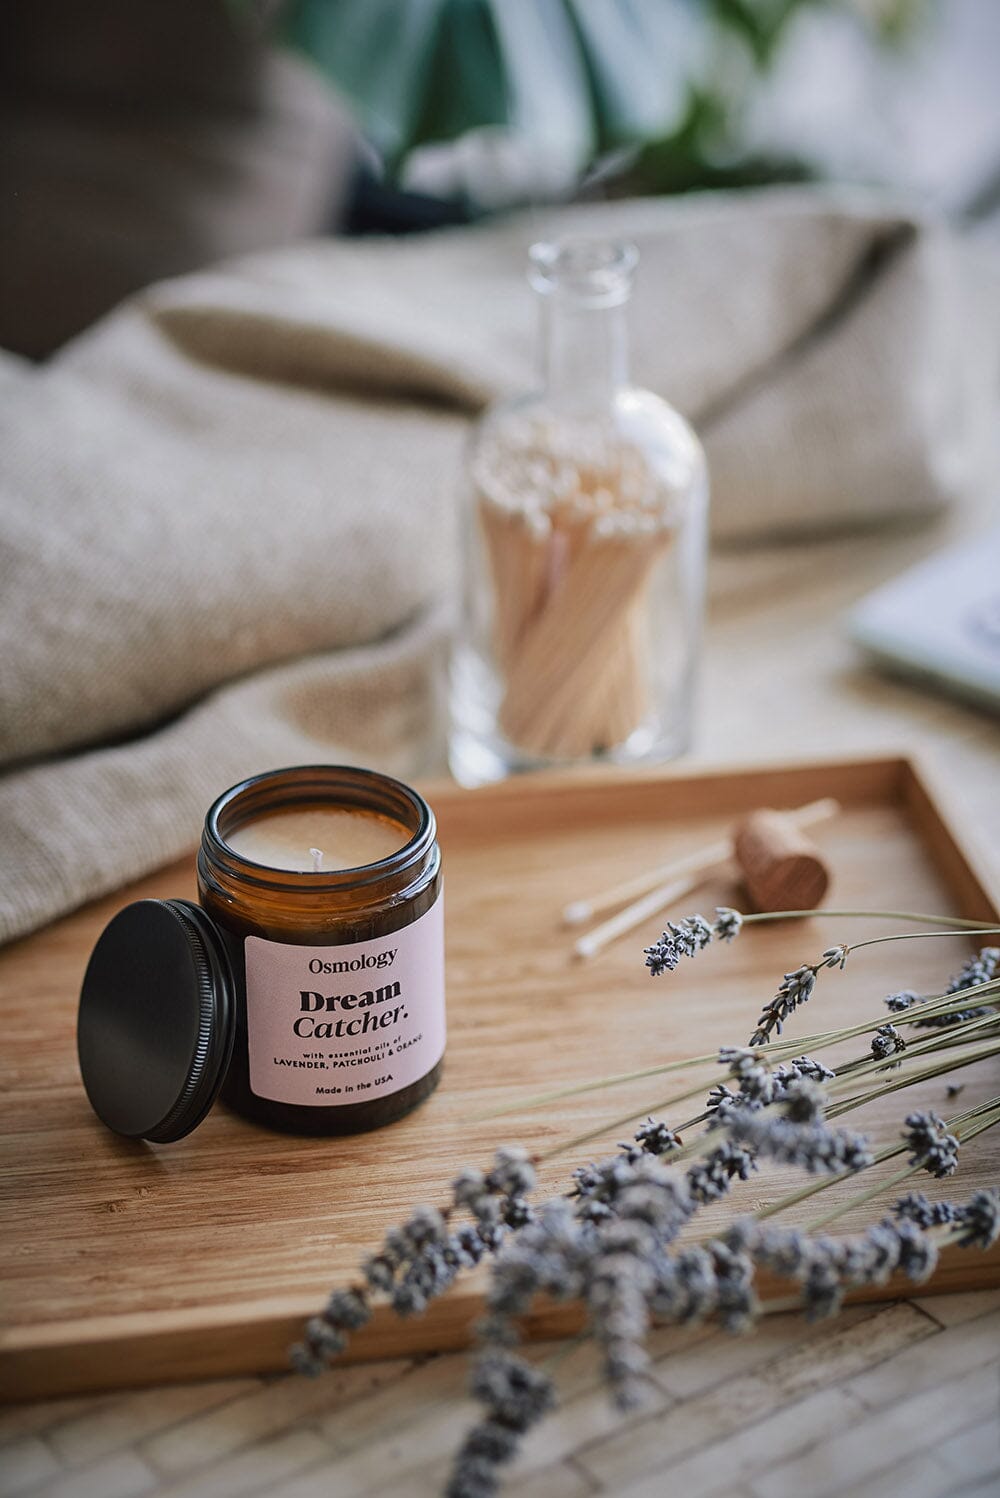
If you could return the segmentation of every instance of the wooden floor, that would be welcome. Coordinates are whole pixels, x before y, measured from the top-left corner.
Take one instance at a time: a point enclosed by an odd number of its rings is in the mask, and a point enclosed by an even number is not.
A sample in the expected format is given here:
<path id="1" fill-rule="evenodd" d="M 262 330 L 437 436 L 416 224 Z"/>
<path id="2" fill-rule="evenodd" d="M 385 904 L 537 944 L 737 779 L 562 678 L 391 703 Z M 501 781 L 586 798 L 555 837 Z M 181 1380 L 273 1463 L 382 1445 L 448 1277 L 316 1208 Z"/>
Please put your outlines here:
<path id="1" fill-rule="evenodd" d="M 1000 1493 L 1000 1291 L 851 1308 L 837 1320 L 812 1330 L 790 1315 L 770 1318 L 753 1337 L 733 1340 L 716 1331 L 665 1331 L 655 1335 L 653 1379 L 647 1408 L 623 1417 L 610 1409 L 599 1387 L 592 1349 L 582 1343 L 559 1363 L 562 1407 L 530 1437 L 507 1486 L 519 1498 L 582 1498 L 595 1493 L 622 1498 L 710 1498 L 828 1498 L 857 1493 L 870 1498 L 983 1498 Z M 251 1498 L 346 1498 L 369 1493 L 431 1498 L 440 1493 L 448 1457 L 474 1409 L 463 1393 L 466 1359 L 455 1353 L 425 1360 L 359 1365 L 313 1382 L 290 1376 L 237 1380 L 13 1408 L 0 1413 L 0 1494 L 37 1498 Z"/>

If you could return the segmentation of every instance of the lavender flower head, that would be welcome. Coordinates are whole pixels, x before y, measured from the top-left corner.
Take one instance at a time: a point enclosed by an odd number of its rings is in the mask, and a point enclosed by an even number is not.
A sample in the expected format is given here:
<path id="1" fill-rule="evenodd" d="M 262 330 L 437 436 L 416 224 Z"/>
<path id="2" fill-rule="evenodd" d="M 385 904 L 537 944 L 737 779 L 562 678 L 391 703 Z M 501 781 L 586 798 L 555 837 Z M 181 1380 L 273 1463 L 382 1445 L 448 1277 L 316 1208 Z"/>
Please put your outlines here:
<path id="1" fill-rule="evenodd" d="M 873 1058 L 881 1060 L 886 1059 L 905 1050 L 906 1044 L 896 1027 L 892 1023 L 879 1026 L 871 1042 L 871 1053 Z"/>
<path id="2" fill-rule="evenodd" d="M 649 1117 L 635 1132 L 635 1142 L 643 1152 L 657 1156 L 662 1156 L 680 1148 L 682 1143 L 680 1136 L 663 1121 Z"/>
<path id="3" fill-rule="evenodd" d="M 991 981 L 1000 976 L 1000 947 L 986 947 L 968 959 L 949 983 L 945 994 L 953 995 Z M 983 1017 L 993 1012 L 994 1005 L 986 1005 L 940 1014 L 934 1014 L 916 1022 L 921 1029 L 947 1028 L 972 1019 Z M 886 997 L 885 1004 L 890 1011 L 898 1013 L 926 1003 L 931 996 L 923 996 L 908 989 Z"/>
<path id="4" fill-rule="evenodd" d="M 957 1216 L 962 1225 L 958 1241 L 961 1247 L 976 1247 L 986 1252 L 1000 1237 L 1000 1189 L 994 1187 L 975 1191 L 966 1205 L 958 1210 Z"/>
<path id="5" fill-rule="evenodd" d="M 730 1111 L 726 1119 L 727 1131 L 732 1139 L 777 1162 L 796 1165 L 810 1174 L 835 1174 L 862 1170 L 873 1162 L 866 1137 L 845 1129 L 832 1130 L 817 1117 L 808 1122 L 795 1122 L 786 1116 L 737 1108 Z"/>
<path id="6" fill-rule="evenodd" d="M 902 990 L 888 996 L 884 1001 L 887 1008 L 894 1013 L 901 1013 L 912 1007 L 924 1001 L 921 995 L 912 990 Z"/>
<path id="7" fill-rule="evenodd" d="M 717 1201 L 728 1193 L 733 1180 L 746 1181 L 757 1168 L 756 1158 L 752 1150 L 727 1138 L 723 1143 L 709 1153 L 703 1160 L 694 1162 L 689 1168 L 687 1174 L 688 1190 L 693 1201 L 701 1206 Z"/>
<path id="8" fill-rule="evenodd" d="M 909 1221 L 924 1230 L 936 1227 L 951 1227 L 956 1231 L 958 1244 L 963 1247 L 976 1247 L 986 1252 L 1000 1236 L 1000 1187 L 975 1190 L 964 1205 L 947 1202 L 932 1202 L 922 1193 L 911 1193 L 896 1202 L 893 1211 L 898 1218 Z"/>
<path id="9" fill-rule="evenodd" d="M 481 1354 L 474 1366 L 470 1384 L 472 1394 L 485 1408 L 486 1414 L 468 1433 L 457 1455 L 445 1492 L 446 1498 L 490 1498 L 497 1492 L 501 1467 L 516 1455 L 520 1436 L 543 1418 L 555 1402 L 554 1385 L 545 1373 L 507 1351 L 491 1350 Z"/>
<path id="10" fill-rule="evenodd" d="M 944 1121 L 933 1111 L 911 1113 L 906 1117 L 903 1138 L 911 1150 L 910 1161 L 911 1165 L 920 1165 L 936 1178 L 942 1178 L 953 1174 L 958 1164 L 959 1139 L 948 1132 Z"/>
<path id="11" fill-rule="evenodd" d="M 793 971 L 786 973 L 775 995 L 763 1008 L 753 1035 L 750 1040 L 750 1046 L 759 1046 L 767 1043 L 773 1033 L 781 1034 L 784 1022 L 795 1010 L 808 1001 L 814 989 L 818 973 L 825 968 L 844 968 L 850 948 L 842 944 L 826 950 L 816 963 L 803 965 Z"/>
<path id="12" fill-rule="evenodd" d="M 693 957 L 716 939 L 731 942 L 742 928 L 743 918 L 739 912 L 726 907 L 716 909 L 716 921 L 710 924 L 700 913 L 685 917 L 678 922 L 668 922 L 660 938 L 645 950 L 646 966 L 654 978 L 668 971 L 674 971 L 683 957 Z"/>

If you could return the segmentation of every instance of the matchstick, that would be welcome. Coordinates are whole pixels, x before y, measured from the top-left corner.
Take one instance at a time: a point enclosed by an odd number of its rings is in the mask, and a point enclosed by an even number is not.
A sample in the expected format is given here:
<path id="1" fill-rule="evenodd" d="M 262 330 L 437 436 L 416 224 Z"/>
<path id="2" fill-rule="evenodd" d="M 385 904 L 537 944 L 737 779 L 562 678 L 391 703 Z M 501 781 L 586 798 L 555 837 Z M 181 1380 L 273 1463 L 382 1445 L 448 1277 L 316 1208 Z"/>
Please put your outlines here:
<path id="1" fill-rule="evenodd" d="M 625 743 L 655 708 L 649 622 L 651 580 L 673 539 L 675 519 L 667 492 L 628 443 L 596 432 L 583 435 L 576 455 L 562 446 L 545 450 L 542 435 L 529 430 L 515 443 L 498 439 L 483 446 L 475 471 L 481 532 L 493 584 L 493 648 L 501 689 L 497 724 L 512 745 L 544 758 L 573 759 L 611 751 Z"/>
<path id="2" fill-rule="evenodd" d="M 731 839 L 722 839 L 607 891 L 588 902 L 574 902 L 564 908 L 563 919 L 569 925 L 581 924 L 600 911 L 611 908 L 641 889 L 647 890 L 641 897 L 589 932 L 575 943 L 573 950 L 578 957 L 590 957 L 650 917 L 691 892 L 733 858 L 733 843 Z M 786 822 L 800 830 L 835 816 L 840 810 L 840 804 L 834 798 L 824 798 L 782 815 Z M 652 890 L 647 887 L 652 879 L 656 881 Z"/>

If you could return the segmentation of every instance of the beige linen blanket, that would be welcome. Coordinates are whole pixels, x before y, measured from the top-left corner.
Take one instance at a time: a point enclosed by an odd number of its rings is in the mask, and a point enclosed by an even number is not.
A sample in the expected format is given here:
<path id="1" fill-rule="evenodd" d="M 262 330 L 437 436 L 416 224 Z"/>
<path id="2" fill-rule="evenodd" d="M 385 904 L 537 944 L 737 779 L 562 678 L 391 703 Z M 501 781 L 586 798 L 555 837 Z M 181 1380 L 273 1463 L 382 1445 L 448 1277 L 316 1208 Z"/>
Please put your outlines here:
<path id="1" fill-rule="evenodd" d="M 468 418 L 487 400 L 532 381 L 535 312 L 523 278 L 526 246 L 542 234 L 629 235 L 643 254 L 632 321 L 635 378 L 671 399 L 699 426 L 709 452 L 715 535 L 738 539 L 928 511 L 949 501 L 969 480 L 968 354 L 945 239 L 865 195 L 792 191 L 571 208 L 405 242 L 314 242 L 159 285 L 129 302 L 40 368 L 5 362 L 0 381 L 0 939 L 10 938 L 181 853 L 195 841 L 208 802 L 238 777 L 285 762 L 364 761 L 409 775 L 439 764 L 444 721 L 440 670 L 456 580 L 455 516 Z"/>

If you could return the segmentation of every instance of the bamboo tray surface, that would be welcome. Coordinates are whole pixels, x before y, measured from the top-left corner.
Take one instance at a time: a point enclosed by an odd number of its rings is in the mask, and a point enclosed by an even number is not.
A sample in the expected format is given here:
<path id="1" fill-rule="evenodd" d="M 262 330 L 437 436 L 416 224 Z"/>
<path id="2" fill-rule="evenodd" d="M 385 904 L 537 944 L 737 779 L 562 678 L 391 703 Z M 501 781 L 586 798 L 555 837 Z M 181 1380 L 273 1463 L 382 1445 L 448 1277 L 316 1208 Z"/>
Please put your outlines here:
<path id="1" fill-rule="evenodd" d="M 909 760 L 892 758 L 692 774 L 590 774 L 522 779 L 472 793 L 441 786 L 432 791 L 446 868 L 449 1040 L 443 1085 L 427 1104 L 388 1130 L 341 1139 L 302 1139 L 266 1132 L 217 1106 L 196 1133 L 173 1145 L 151 1146 L 112 1136 L 89 1111 L 76 1067 L 75 1012 L 80 980 L 95 937 L 114 911 L 133 898 L 194 895 L 193 858 L 77 913 L 0 954 L 0 1004 L 5 1036 L 0 1132 L 3 1203 L 0 1391 L 13 1398 L 280 1367 L 297 1326 L 418 1201 L 446 1202 L 449 1180 L 460 1164 L 488 1163 L 493 1145 L 516 1141 L 541 1150 L 606 1122 L 605 1137 L 546 1166 L 543 1185 L 560 1191 L 580 1158 L 606 1152 L 634 1129 L 615 1120 L 647 1111 L 684 1085 L 685 1074 L 633 1083 L 489 1121 L 483 1113 L 557 1087 L 746 1042 L 759 1010 L 785 971 L 841 940 L 883 934 L 899 923 L 822 918 L 748 928 L 731 947 L 714 946 L 670 975 L 651 981 L 640 950 L 661 929 L 661 917 L 585 965 L 569 960 L 570 935 L 558 926 L 561 906 L 726 833 L 739 814 L 760 806 L 795 806 L 829 794 L 841 799 L 843 813 L 815 831 L 834 868 L 833 906 L 945 911 L 995 922 L 1000 904 L 975 856 Z M 791 1036 L 874 1017 L 885 994 L 903 987 L 932 992 L 967 958 L 973 944 L 964 936 L 875 947 L 853 955 L 844 973 L 823 973 L 809 1006 L 792 1018 Z M 462 1343 L 479 1305 L 476 1277 L 458 1285 L 424 1317 L 405 1323 L 382 1313 L 353 1346 L 354 1356 L 385 1356 Z M 905 1106 L 933 1106 L 947 1117 L 998 1091 L 996 1059 L 966 1069 L 960 1098 L 949 1102 L 944 1078 L 906 1093 Z M 1000 1139 L 989 1133 L 966 1148 L 957 1178 L 920 1187 L 957 1197 L 1000 1178 Z M 934 1284 L 951 1289 L 1000 1283 L 1000 1255 L 949 1251 Z M 768 1170 L 734 1191 L 729 1208 L 749 1209 L 789 1187 L 788 1175 Z M 891 1097 L 844 1122 L 888 1139 L 904 1107 Z M 673 915 L 741 901 L 737 886 L 719 878 Z M 548 1335 L 568 1325 L 565 1310 L 540 1307 L 529 1328 Z M 841 1220 L 838 1232 L 870 1219 L 871 1206 Z M 854 1184 L 833 1186 L 821 1199 L 824 1210 Z M 807 1202 L 789 1221 L 808 1221 L 819 1205 Z M 675 1124 L 694 1107 L 683 1105 L 665 1115 Z"/>

